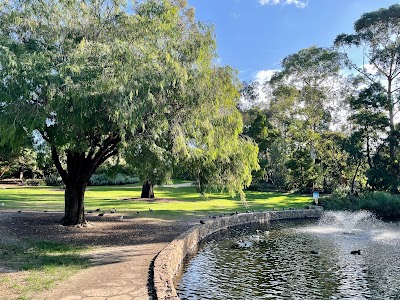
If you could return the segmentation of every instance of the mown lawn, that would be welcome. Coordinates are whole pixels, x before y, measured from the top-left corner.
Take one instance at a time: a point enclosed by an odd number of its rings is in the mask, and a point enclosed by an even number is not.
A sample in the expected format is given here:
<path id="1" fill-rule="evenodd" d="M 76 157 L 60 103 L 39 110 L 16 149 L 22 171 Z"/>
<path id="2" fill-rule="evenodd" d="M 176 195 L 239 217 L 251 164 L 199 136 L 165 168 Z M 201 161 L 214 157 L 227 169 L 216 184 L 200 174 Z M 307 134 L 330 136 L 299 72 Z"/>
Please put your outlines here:
<path id="1" fill-rule="evenodd" d="M 212 193 L 204 197 L 197 193 L 195 187 L 173 187 L 169 186 L 155 187 L 156 200 L 139 199 L 142 186 L 136 185 L 119 186 L 88 187 L 85 196 L 85 209 L 88 211 L 100 208 L 103 213 L 115 208 L 119 213 L 132 214 L 139 212 L 147 214 L 153 217 L 171 219 L 194 215 L 206 215 L 206 214 L 253 210 L 257 211 L 266 209 L 301 208 L 311 203 L 311 196 L 270 192 L 246 192 L 247 202 L 240 201 L 238 197 L 232 199 L 227 193 Z M 52 187 L 21 187 L 17 188 L 0 189 L 0 209 L 11 210 L 48 211 L 64 211 L 64 190 Z"/>
<path id="2" fill-rule="evenodd" d="M 117 215 L 122 214 L 130 218 L 154 218 L 172 220 L 188 220 L 192 218 L 205 216 L 209 214 L 228 214 L 232 212 L 257 211 L 269 209 L 296 208 L 301 208 L 311 203 L 311 197 L 299 195 L 268 192 L 246 192 L 247 202 L 243 202 L 238 198 L 232 199 L 229 195 L 222 193 L 213 193 L 203 197 L 198 194 L 194 186 L 180 187 L 163 186 L 155 188 L 156 200 L 139 199 L 142 187 L 138 185 L 88 187 L 85 196 L 85 208 L 86 212 L 100 208 L 100 212 L 107 212 L 114 208 L 117 210 Z M 22 300 L 33 299 L 36 294 L 48 289 L 80 270 L 88 267 L 90 263 L 82 254 L 91 250 L 91 246 L 72 247 L 68 244 L 62 244 L 46 241 L 29 240 L 29 239 L 10 242 L 0 240 L 0 259 L 9 267 L 19 272 L 0 274 L 0 290 L 8 290 L 8 299 L 17 299 Z M 64 190 L 52 187 L 17 187 L 0 189 L 0 210 L 19 211 L 64 211 Z M 94 216 L 98 213 L 93 212 Z"/>

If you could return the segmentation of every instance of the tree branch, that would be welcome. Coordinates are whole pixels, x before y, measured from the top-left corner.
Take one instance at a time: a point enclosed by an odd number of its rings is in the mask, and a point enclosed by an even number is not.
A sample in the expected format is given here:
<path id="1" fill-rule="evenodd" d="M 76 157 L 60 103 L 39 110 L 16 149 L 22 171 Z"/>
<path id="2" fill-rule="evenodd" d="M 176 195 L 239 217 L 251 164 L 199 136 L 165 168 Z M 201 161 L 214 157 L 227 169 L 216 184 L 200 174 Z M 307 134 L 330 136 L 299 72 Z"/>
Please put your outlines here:
<path id="1" fill-rule="evenodd" d="M 64 183 L 66 184 L 68 180 L 68 174 L 63 168 L 60 161 L 59 156 L 55 147 L 53 146 L 51 146 L 51 151 L 52 159 L 56 167 L 56 168 L 60 175 Z"/>
<path id="2" fill-rule="evenodd" d="M 91 166 L 89 168 L 89 172 L 91 176 L 95 171 L 104 161 L 118 153 L 118 151 L 116 148 L 121 141 L 121 137 L 117 134 L 115 135 L 111 135 L 107 137 L 103 143 L 103 145 L 95 155 L 92 159 L 92 157 L 87 157 L 91 162 Z M 93 152 L 92 156 L 93 156 L 94 152 Z"/>

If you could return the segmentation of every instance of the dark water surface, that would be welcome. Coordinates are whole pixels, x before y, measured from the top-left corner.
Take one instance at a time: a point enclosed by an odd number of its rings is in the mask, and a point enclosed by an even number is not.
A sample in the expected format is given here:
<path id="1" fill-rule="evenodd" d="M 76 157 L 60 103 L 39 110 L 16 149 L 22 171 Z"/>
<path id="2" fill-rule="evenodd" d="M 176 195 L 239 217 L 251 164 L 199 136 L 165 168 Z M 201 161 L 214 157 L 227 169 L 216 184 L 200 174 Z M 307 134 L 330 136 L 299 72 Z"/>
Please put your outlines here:
<path id="1" fill-rule="evenodd" d="M 185 262 L 177 289 L 180 299 L 346 299 L 400 299 L 400 227 L 398 223 L 384 223 L 374 218 L 368 213 L 328 212 L 320 222 L 279 222 L 271 224 L 231 229 L 227 233 L 213 236 L 201 246 L 197 254 Z M 356 251 L 355 255 L 350 253 Z"/>

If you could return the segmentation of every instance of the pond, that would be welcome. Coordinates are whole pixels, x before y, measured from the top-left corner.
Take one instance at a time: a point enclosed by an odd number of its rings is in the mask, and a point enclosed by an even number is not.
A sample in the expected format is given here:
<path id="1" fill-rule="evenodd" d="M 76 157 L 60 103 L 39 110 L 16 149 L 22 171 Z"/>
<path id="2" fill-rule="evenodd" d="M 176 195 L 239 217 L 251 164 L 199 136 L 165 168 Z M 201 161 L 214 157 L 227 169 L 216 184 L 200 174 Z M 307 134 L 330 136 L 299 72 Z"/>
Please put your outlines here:
<path id="1" fill-rule="evenodd" d="M 369 212 L 326 212 L 320 221 L 281 221 L 263 225 L 232 228 L 225 232 L 211 236 L 208 241 L 200 245 L 198 253 L 185 261 L 177 285 L 177 291 L 180 299 L 361 299 L 400 299 L 400 227 L 398 223 L 386 223 L 376 219 Z"/>

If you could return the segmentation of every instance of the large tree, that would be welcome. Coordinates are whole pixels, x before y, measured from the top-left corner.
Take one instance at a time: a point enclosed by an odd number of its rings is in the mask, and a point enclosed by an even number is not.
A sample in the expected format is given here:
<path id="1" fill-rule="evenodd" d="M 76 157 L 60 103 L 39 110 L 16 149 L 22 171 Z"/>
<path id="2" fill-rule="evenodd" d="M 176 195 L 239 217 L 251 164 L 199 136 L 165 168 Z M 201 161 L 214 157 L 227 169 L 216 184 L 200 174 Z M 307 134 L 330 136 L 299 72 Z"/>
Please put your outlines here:
<path id="1" fill-rule="evenodd" d="M 271 163 L 287 174 L 292 175 L 288 179 L 287 186 L 306 190 L 314 186 L 318 176 L 322 177 L 322 172 L 316 173 L 315 157 L 321 159 L 321 149 L 319 145 L 323 133 L 329 131 L 332 116 L 331 112 L 335 109 L 334 103 L 337 99 L 337 91 L 341 81 L 339 73 L 341 66 L 341 55 L 333 49 L 313 46 L 299 51 L 284 58 L 282 62 L 282 70 L 274 74 L 266 86 L 270 90 L 272 96 L 269 103 L 270 121 L 280 132 L 280 136 L 274 143 L 276 147 L 284 147 L 283 151 L 271 151 L 271 153 L 281 153 L 271 157 Z M 280 161 L 282 154 L 286 157 L 285 162 Z"/>
<path id="2" fill-rule="evenodd" d="M 0 93 L 1 105 L 0 132 L 3 141 L 15 139 L 17 131 L 36 132 L 45 140 L 51 149 L 52 159 L 66 186 L 63 225 L 84 224 L 84 193 L 90 177 L 103 162 L 132 145 L 155 152 L 172 151 L 180 144 L 188 144 L 183 126 L 186 120 L 195 115 L 199 105 L 213 105 L 212 98 L 202 96 L 202 90 L 208 87 L 207 83 L 213 71 L 212 62 L 215 55 L 215 43 L 212 30 L 194 19 L 193 10 L 187 7 L 185 1 L 153 0 L 128 2 L 121 0 L 57 0 L 16 0 L 0 3 Z M 174 139 L 163 141 L 167 130 Z"/>
<path id="3" fill-rule="evenodd" d="M 335 45 L 343 50 L 348 55 L 349 49 L 353 47 L 359 48 L 362 52 L 362 63 L 353 61 L 347 56 L 347 62 L 350 67 L 356 70 L 373 83 L 381 82 L 385 88 L 387 97 L 386 111 L 389 119 L 389 128 L 388 132 L 389 140 L 390 166 L 390 173 L 393 178 L 398 178 L 399 172 L 399 165 L 396 159 L 396 150 L 398 143 L 396 136 L 396 129 L 395 116 L 399 99 L 400 83 L 400 14 L 400 5 L 396 4 L 387 8 L 383 8 L 376 11 L 363 14 L 354 24 L 355 34 L 342 34 L 338 35 L 335 41 Z M 393 180 L 391 188 L 391 192 L 398 192 L 398 180 Z"/>

